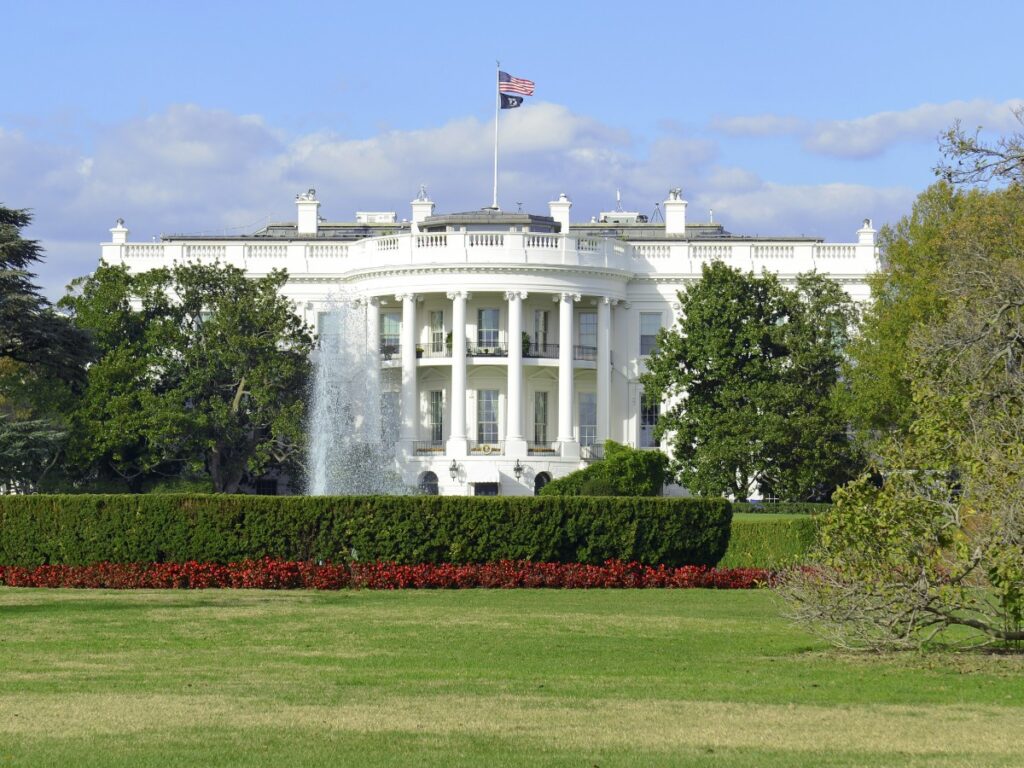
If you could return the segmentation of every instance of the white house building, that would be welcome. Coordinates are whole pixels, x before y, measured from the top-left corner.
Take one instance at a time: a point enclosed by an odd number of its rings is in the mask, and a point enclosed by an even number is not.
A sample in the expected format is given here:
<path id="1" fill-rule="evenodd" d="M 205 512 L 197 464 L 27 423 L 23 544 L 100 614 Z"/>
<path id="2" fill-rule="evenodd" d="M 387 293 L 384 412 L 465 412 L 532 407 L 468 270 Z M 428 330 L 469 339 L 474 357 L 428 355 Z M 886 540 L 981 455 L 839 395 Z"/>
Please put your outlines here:
<path id="1" fill-rule="evenodd" d="M 549 216 L 486 210 L 437 215 L 424 190 L 411 204 L 411 219 L 400 221 L 394 212 L 361 212 L 348 224 L 322 220 L 314 190 L 296 196 L 297 221 L 269 225 L 247 236 L 163 236 L 158 243 L 132 243 L 121 219 L 102 248 L 102 260 L 140 271 L 185 260 L 234 264 L 256 277 L 279 267 L 289 271 L 285 292 L 305 321 L 315 328 L 332 295 L 358 296 L 364 303 L 372 348 L 378 350 L 381 380 L 389 383 L 400 407 L 397 461 L 405 482 L 444 494 L 531 494 L 548 482 L 600 457 L 605 438 L 643 448 L 655 446 L 652 431 L 659 405 L 646 401 L 638 380 L 659 328 L 671 324 L 678 310 L 677 291 L 700 277 L 702 264 L 715 260 L 746 270 L 776 272 L 785 283 L 812 268 L 840 282 L 856 302 L 869 299 L 866 277 L 879 268 L 874 229 L 866 219 L 851 243 L 827 243 L 811 237 L 767 238 L 730 234 L 720 224 L 687 222 L 687 204 L 676 188 L 660 206 L 663 222 L 620 210 L 603 213 L 586 223 L 570 222 L 571 201 L 563 194 L 550 203 Z"/>

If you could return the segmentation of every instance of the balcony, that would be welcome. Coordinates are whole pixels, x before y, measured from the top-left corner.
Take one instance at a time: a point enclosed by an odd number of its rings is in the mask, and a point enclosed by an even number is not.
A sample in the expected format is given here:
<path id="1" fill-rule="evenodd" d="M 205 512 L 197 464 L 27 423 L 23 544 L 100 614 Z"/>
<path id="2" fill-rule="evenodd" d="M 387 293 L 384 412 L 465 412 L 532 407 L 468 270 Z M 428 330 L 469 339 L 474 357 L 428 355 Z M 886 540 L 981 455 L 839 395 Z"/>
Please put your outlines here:
<path id="1" fill-rule="evenodd" d="M 486 441 L 470 440 L 468 443 L 468 452 L 470 456 L 479 456 L 500 455 L 504 454 L 504 440 Z"/>
<path id="2" fill-rule="evenodd" d="M 504 342 L 496 342 L 480 343 L 479 341 L 476 343 L 467 342 L 466 353 L 468 357 L 508 357 L 508 344 Z"/>
<path id="3" fill-rule="evenodd" d="M 382 340 L 380 344 L 380 353 L 383 360 L 387 361 L 400 358 L 401 348 L 400 344 L 397 341 L 393 342 L 389 340 Z"/>
<path id="4" fill-rule="evenodd" d="M 543 344 L 530 343 L 528 348 L 524 345 L 523 357 L 528 358 L 538 358 L 557 359 L 559 354 L 559 345 L 555 344 L 541 343 Z"/>
<path id="5" fill-rule="evenodd" d="M 413 454 L 419 456 L 436 456 L 445 454 L 445 445 L 444 441 L 438 440 L 431 440 L 427 441 L 414 441 L 413 446 Z"/>
<path id="6" fill-rule="evenodd" d="M 576 345 L 573 349 L 574 353 L 574 359 L 582 361 L 596 361 L 597 357 L 597 347 L 591 346 Z"/>
<path id="7" fill-rule="evenodd" d="M 556 443 L 548 441 L 544 441 L 542 442 L 532 442 L 528 443 L 528 455 L 533 456 L 553 456 L 557 455 Z"/>
<path id="8" fill-rule="evenodd" d="M 430 358 L 437 358 L 452 357 L 451 344 L 447 342 L 432 342 L 417 347 L 417 357 Z"/>
<path id="9" fill-rule="evenodd" d="M 587 462 L 591 462 L 604 459 L 604 446 L 599 444 L 593 444 L 591 445 L 581 445 L 580 450 L 581 459 Z"/>

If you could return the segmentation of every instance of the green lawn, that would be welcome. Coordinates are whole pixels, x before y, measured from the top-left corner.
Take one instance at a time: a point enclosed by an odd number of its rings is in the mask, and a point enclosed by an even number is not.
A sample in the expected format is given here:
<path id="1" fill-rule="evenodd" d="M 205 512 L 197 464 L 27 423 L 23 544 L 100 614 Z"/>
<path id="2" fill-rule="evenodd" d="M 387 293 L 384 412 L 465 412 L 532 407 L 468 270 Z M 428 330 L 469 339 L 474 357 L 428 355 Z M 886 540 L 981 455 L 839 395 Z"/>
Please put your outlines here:
<path id="1" fill-rule="evenodd" d="M 836 654 L 780 619 L 769 592 L 647 591 L 256 592 L 252 591 L 160 592 L 49 591 L 2 588 L 0 592 L 0 766 L 296 766 L 803 766 L 1018 766 L 1024 763 L 1024 660 L 1018 657 L 940 655 L 883 657 Z"/>

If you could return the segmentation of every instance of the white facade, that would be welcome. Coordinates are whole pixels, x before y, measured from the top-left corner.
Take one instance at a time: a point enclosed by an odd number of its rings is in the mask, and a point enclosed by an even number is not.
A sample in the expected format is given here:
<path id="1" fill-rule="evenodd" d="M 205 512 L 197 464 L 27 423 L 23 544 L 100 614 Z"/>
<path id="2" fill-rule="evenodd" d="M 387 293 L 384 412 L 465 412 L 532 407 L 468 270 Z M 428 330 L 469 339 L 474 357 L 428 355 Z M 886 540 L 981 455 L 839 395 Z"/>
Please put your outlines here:
<path id="1" fill-rule="evenodd" d="M 315 329 L 331 295 L 357 296 L 365 307 L 372 346 L 380 350 L 382 379 L 393 383 L 402 413 L 397 458 L 406 483 L 415 484 L 434 473 L 441 494 L 531 495 L 545 479 L 562 476 L 599 457 L 604 439 L 650 448 L 651 408 L 645 413 L 638 379 L 655 329 L 672 323 L 678 311 L 677 291 L 700 277 L 702 264 L 715 260 L 746 270 L 776 272 L 785 283 L 812 268 L 838 281 L 858 303 L 870 298 L 865 278 L 879 267 L 874 232 L 868 219 L 852 243 L 827 243 L 811 238 L 771 239 L 731 235 L 719 225 L 687 223 L 686 203 L 674 189 L 663 204 L 665 223 L 648 223 L 644 217 L 617 210 L 585 224 L 569 224 L 571 202 L 563 195 L 551 203 L 550 216 L 502 213 L 491 210 L 438 216 L 423 190 L 412 204 L 411 222 L 399 222 L 392 212 L 357 213 L 356 223 L 323 223 L 314 190 L 297 196 L 297 222 L 270 226 L 245 237 L 165 236 L 160 243 L 131 243 L 121 220 L 111 231 L 113 240 L 102 245 L 102 260 L 138 271 L 185 261 L 221 262 L 241 267 L 255 277 L 280 268 L 288 270 L 287 294 L 304 320 Z"/>

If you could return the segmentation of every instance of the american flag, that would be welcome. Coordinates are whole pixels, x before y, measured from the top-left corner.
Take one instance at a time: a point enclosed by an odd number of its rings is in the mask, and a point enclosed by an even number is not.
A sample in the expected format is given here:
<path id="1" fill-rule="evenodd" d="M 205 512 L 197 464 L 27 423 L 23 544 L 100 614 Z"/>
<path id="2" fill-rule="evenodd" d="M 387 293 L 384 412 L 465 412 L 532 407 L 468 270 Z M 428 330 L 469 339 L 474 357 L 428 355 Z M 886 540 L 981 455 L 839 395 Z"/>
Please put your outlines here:
<path id="1" fill-rule="evenodd" d="M 525 96 L 532 96 L 534 92 L 534 82 L 526 79 L 514 77 L 500 70 L 498 74 L 499 84 L 498 92 L 503 93 L 517 94 Z"/>

